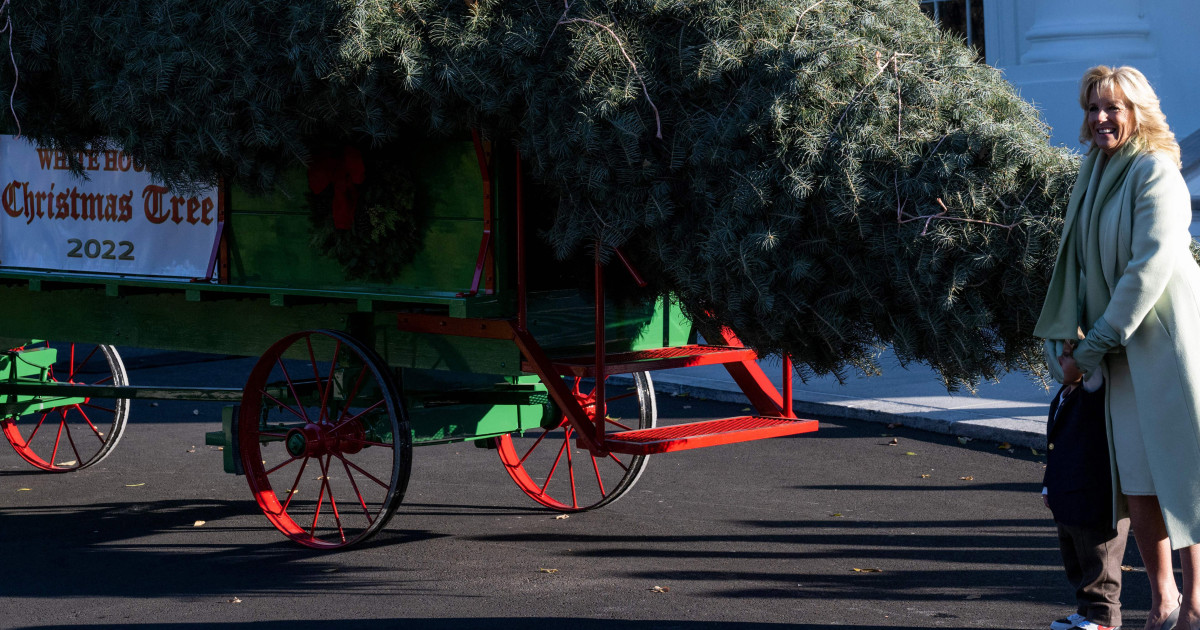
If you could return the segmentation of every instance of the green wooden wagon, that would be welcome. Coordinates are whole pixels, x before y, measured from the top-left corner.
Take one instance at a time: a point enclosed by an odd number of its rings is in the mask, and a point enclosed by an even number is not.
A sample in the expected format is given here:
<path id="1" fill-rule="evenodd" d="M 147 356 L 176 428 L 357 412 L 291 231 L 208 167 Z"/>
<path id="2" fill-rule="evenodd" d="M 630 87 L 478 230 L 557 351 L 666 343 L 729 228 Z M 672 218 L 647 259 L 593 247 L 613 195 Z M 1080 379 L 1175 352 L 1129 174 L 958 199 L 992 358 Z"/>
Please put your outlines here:
<path id="1" fill-rule="evenodd" d="M 791 410 L 790 367 L 785 360 L 783 396 L 760 371 L 754 353 L 728 334 L 716 344 L 697 344 L 689 323 L 667 298 L 635 301 L 607 299 L 601 261 L 587 261 L 594 289 L 529 279 L 555 263 L 535 242 L 536 226 L 526 225 L 527 191 L 518 154 L 496 150 L 478 137 L 413 143 L 415 204 L 424 232 L 424 246 L 399 275 L 386 283 L 350 280 L 339 263 L 310 247 L 304 172 L 294 173 L 292 190 L 262 198 L 224 189 L 219 273 L 196 283 L 140 277 L 0 267 L 0 300 L 5 306 L 0 375 L 3 435 L 25 461 L 43 471 L 83 470 L 108 456 L 125 430 L 130 398 L 226 401 L 233 404 L 221 430 L 208 434 L 209 444 L 224 445 L 226 471 L 243 474 L 266 517 L 288 538 L 310 547 L 339 548 L 364 540 L 383 528 L 404 498 L 414 446 L 468 440 L 497 452 L 505 471 L 531 499 L 554 510 L 579 511 L 606 505 L 628 492 L 643 471 L 649 454 L 814 431 L 816 421 L 796 419 Z M 651 370 L 704 364 L 724 364 L 756 409 L 756 415 L 658 427 Z M 260 357 L 242 389 L 156 387 L 130 384 L 115 345 Z M 635 282 L 640 277 L 619 251 L 614 258 Z"/>

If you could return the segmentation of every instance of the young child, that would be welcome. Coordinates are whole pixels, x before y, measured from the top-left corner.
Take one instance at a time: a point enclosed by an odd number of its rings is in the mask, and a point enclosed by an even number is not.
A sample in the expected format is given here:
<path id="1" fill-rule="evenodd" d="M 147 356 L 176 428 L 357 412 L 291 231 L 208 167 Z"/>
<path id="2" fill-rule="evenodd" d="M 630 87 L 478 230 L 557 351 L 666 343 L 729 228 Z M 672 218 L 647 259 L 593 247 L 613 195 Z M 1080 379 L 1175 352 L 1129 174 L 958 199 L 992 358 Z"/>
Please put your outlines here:
<path id="1" fill-rule="evenodd" d="M 1077 613 L 1051 623 L 1052 630 L 1076 628 L 1108 630 L 1121 625 L 1120 591 L 1122 575 L 1121 568 L 1128 532 L 1128 519 L 1121 519 L 1113 529 L 1113 503 L 1106 430 L 1104 382 L 1098 370 L 1085 382 L 1071 355 L 1073 344 L 1068 344 L 1060 361 L 1064 376 L 1064 384 L 1051 403 L 1047 427 L 1047 461 L 1042 498 L 1052 513 L 1057 526 L 1061 554 L 1068 580 L 1075 589 Z"/>

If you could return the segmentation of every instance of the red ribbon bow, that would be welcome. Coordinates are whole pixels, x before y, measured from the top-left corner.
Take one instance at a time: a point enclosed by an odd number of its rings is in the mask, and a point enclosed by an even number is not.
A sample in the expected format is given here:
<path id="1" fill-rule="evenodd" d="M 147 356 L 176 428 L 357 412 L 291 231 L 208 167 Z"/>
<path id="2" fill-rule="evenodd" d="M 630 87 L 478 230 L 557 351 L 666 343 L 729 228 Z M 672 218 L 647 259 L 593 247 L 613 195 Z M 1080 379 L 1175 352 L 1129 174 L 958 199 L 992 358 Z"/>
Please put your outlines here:
<path id="1" fill-rule="evenodd" d="M 308 170 L 309 186 L 314 194 L 320 194 L 332 185 L 333 189 L 332 211 L 335 229 L 348 230 L 353 226 L 358 194 L 355 185 L 363 183 L 365 172 L 364 163 L 361 154 L 355 147 L 346 146 L 340 155 L 334 150 L 324 151 L 317 154 Z"/>

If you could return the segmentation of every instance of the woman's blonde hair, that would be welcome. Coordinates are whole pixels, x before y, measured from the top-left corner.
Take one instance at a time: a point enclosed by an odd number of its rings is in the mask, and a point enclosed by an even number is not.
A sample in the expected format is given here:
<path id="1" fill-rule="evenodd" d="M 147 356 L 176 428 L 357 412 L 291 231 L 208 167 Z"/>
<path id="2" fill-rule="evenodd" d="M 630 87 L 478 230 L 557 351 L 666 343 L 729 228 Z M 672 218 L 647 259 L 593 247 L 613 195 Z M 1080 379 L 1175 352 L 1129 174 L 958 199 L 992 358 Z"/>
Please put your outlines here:
<path id="1" fill-rule="evenodd" d="M 1080 104 L 1085 114 L 1080 136 L 1080 142 L 1095 145 L 1087 115 L 1090 95 L 1094 88 L 1098 92 L 1113 92 L 1119 90 L 1133 111 L 1135 128 L 1130 139 L 1139 150 L 1150 153 L 1160 152 L 1169 154 L 1177 166 L 1181 165 L 1180 148 L 1160 108 L 1160 102 L 1155 92 L 1143 74 L 1135 68 L 1128 66 L 1113 68 L 1101 65 L 1090 68 L 1084 74 L 1080 84 Z"/>

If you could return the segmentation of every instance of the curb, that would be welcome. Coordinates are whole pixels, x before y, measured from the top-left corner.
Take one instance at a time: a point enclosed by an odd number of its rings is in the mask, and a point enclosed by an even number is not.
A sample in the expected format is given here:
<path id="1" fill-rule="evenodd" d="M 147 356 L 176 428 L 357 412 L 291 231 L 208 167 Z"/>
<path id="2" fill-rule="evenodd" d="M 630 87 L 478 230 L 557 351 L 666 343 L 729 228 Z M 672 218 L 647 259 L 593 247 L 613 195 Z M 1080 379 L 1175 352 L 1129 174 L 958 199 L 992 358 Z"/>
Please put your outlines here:
<path id="1" fill-rule="evenodd" d="M 978 440 L 1043 450 L 1046 445 L 1045 427 L 1043 423 L 988 419 L 953 420 L 933 418 L 917 413 L 898 411 L 899 407 L 910 407 L 915 411 L 931 412 L 942 411 L 913 405 L 903 405 L 868 399 L 852 399 L 843 404 L 828 403 L 797 399 L 793 399 L 793 410 L 798 415 L 855 420 L 883 424 L 893 424 L 935 433 Z M 705 386 L 682 379 L 660 376 L 654 378 L 655 392 L 675 396 L 684 395 L 703 400 L 738 403 L 746 403 L 746 399 L 740 390 Z M 872 404 L 881 408 L 872 408 Z"/>

